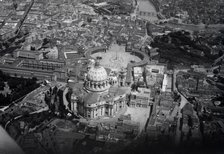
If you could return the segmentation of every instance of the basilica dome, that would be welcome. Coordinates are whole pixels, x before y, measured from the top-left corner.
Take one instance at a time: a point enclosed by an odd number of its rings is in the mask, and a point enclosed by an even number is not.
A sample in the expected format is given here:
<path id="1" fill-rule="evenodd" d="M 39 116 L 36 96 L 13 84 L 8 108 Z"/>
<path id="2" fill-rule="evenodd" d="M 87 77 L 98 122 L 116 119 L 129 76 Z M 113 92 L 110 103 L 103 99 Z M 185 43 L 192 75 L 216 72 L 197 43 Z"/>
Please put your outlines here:
<path id="1" fill-rule="evenodd" d="M 96 63 L 94 67 L 93 65 L 89 70 L 87 74 L 85 83 L 85 87 L 88 91 L 95 92 L 99 92 L 103 91 L 108 90 L 110 86 L 109 83 L 108 79 L 107 72 L 104 67 L 100 66 L 99 67 L 99 63 Z"/>
<path id="2" fill-rule="evenodd" d="M 107 73 L 104 67 L 100 66 L 94 66 L 96 67 L 91 67 L 87 74 L 87 78 L 89 81 L 93 81 L 98 82 L 107 80 Z"/>

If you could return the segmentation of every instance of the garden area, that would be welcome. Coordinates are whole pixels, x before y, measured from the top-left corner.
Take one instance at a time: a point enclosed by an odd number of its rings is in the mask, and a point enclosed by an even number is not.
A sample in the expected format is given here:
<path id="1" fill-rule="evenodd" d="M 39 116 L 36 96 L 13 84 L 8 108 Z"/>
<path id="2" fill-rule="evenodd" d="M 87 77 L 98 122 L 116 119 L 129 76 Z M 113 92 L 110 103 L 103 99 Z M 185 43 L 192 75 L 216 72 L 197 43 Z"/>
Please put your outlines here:
<path id="1" fill-rule="evenodd" d="M 37 83 L 37 79 L 36 78 L 32 78 L 30 79 L 24 78 L 10 77 L 10 76 L 6 74 L 1 71 L 0 72 L 0 106 L 4 106 L 8 105 L 14 101 L 15 101 L 22 98 L 27 94 L 35 89 L 39 87 L 39 83 Z"/>
<path id="2" fill-rule="evenodd" d="M 156 36 L 154 40 L 151 45 L 154 48 L 158 48 L 159 56 L 159 60 L 160 62 L 164 62 L 164 61 L 173 66 L 177 66 L 182 65 L 186 67 L 188 67 L 191 65 L 198 65 L 211 66 L 211 65 L 218 56 L 219 55 L 213 55 L 211 54 L 211 50 L 205 42 L 197 40 L 197 37 L 185 31 L 176 31 L 178 32 L 173 32 L 166 35 L 160 36 Z"/>

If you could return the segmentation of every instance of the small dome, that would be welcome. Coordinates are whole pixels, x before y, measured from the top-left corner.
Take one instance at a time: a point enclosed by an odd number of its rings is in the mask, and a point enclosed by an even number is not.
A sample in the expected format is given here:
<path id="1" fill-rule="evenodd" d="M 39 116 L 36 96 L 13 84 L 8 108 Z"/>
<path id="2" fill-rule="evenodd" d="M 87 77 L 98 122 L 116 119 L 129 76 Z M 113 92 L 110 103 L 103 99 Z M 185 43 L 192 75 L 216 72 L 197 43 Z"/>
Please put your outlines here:
<path id="1" fill-rule="evenodd" d="M 87 74 L 87 79 L 90 81 L 95 81 L 97 82 L 107 80 L 107 73 L 104 67 L 100 66 L 94 66 L 96 67 L 91 67 Z"/>

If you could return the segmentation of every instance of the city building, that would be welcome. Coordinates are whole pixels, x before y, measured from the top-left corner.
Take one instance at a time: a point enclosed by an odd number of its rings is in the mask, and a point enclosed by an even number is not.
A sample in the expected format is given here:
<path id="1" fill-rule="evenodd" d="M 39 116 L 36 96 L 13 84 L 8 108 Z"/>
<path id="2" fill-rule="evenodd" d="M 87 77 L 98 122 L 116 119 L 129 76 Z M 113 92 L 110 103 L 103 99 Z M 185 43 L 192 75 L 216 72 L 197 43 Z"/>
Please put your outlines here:
<path id="1" fill-rule="evenodd" d="M 78 113 L 86 118 L 90 119 L 94 119 L 102 117 L 112 117 L 125 108 L 126 104 L 126 99 L 127 89 L 123 87 L 119 87 L 116 79 L 110 83 L 108 74 L 104 67 L 100 66 L 98 62 L 96 62 L 95 66 L 92 66 L 87 73 L 86 78 L 84 82 L 83 88 L 83 92 L 79 97 L 79 99 L 77 103 L 77 107 Z"/>
<path id="2" fill-rule="evenodd" d="M 161 64 L 149 64 L 145 66 L 145 76 L 146 84 L 149 86 L 154 86 L 158 88 L 158 89 L 162 88 L 162 84 L 163 84 L 165 77 L 164 79 L 164 74 L 166 71 L 166 66 Z"/>
<path id="3" fill-rule="evenodd" d="M 20 50 L 16 50 L 14 53 L 14 57 L 17 58 L 23 58 L 32 59 L 39 60 L 43 59 L 43 53 L 42 53 L 38 51 L 24 50 L 18 49 Z"/>
<path id="4" fill-rule="evenodd" d="M 133 70 L 134 74 L 134 78 L 135 80 L 141 78 L 142 77 L 143 69 L 142 67 L 134 67 Z"/>
<path id="5" fill-rule="evenodd" d="M 137 9 L 137 15 L 140 19 L 148 21 L 153 21 L 153 22 L 157 20 L 158 20 L 157 17 L 156 9 L 154 7 L 151 3 L 150 1 L 146 0 L 140 0 L 139 2 L 138 0 Z"/>
<path id="6" fill-rule="evenodd" d="M 153 104 L 153 97 L 151 95 L 151 91 L 150 89 L 142 88 L 138 88 L 138 91 L 135 91 L 131 92 L 130 96 L 129 105 L 130 107 L 134 107 L 147 108 L 152 106 Z"/>
<path id="7" fill-rule="evenodd" d="M 4 57 L 2 63 L 0 64 L 0 68 L 3 72 L 8 74 L 11 76 L 22 77 L 29 78 L 36 77 L 36 78 L 41 80 L 46 79 L 52 81 L 58 80 L 65 81 L 66 81 L 67 77 L 67 71 L 65 68 L 65 62 L 60 60 L 47 60 L 41 59 L 43 60 L 27 59 L 20 58 L 14 59 L 16 58 L 10 58 Z"/>

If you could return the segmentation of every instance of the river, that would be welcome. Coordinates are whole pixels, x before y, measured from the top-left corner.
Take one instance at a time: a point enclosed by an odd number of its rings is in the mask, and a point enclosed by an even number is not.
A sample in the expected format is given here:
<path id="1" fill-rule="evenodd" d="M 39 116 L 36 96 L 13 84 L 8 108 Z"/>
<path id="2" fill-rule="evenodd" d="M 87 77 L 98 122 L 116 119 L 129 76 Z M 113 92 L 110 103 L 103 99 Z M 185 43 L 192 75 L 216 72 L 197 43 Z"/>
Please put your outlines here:
<path id="1" fill-rule="evenodd" d="M 166 26 L 172 28 L 177 28 L 185 30 L 196 31 L 202 31 L 200 30 L 206 31 L 204 30 L 209 31 L 217 31 L 223 29 L 224 29 L 224 24 L 210 25 L 206 26 L 202 24 L 200 25 L 187 24 L 171 23 L 163 23 L 165 24 L 161 24 L 161 26 Z"/>

